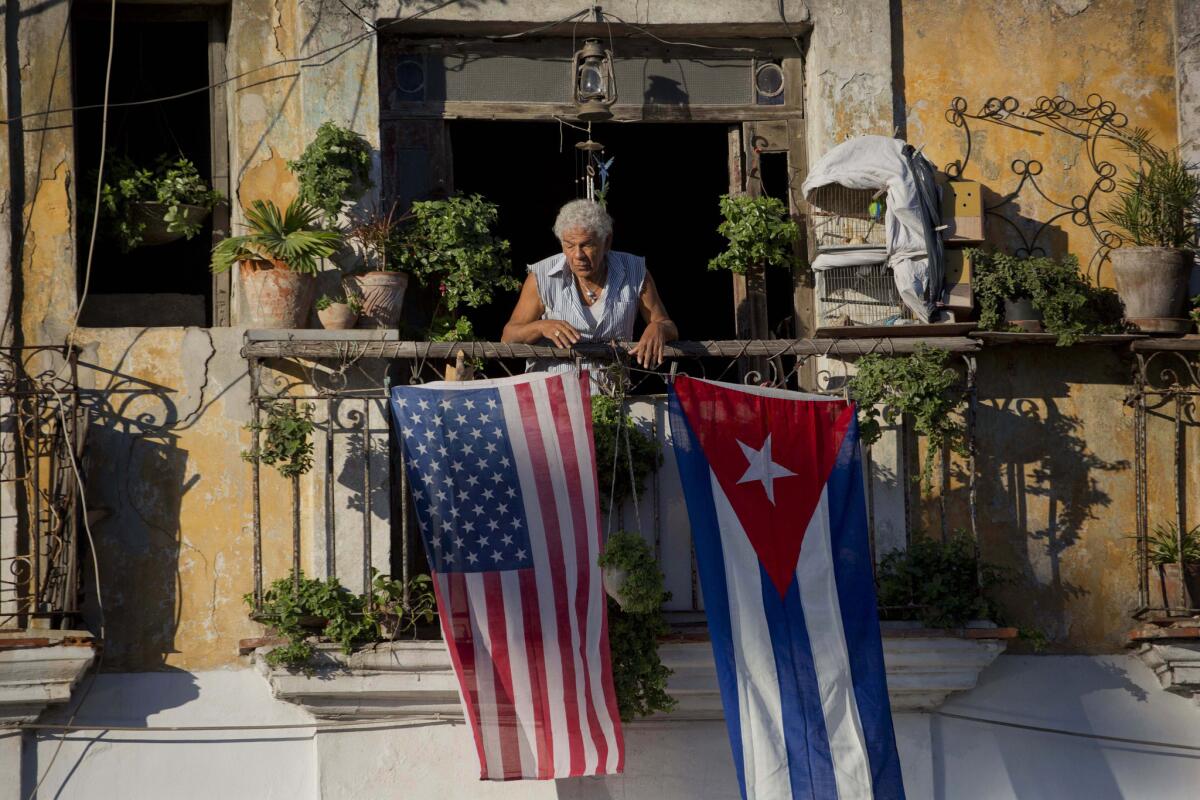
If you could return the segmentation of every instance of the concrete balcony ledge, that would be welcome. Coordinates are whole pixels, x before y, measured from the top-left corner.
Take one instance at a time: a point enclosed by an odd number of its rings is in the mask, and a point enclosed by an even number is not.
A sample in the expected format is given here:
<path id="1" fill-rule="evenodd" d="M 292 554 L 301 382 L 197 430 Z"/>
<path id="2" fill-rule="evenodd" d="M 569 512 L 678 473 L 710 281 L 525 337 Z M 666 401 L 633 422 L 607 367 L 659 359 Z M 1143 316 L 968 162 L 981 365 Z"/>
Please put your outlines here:
<path id="1" fill-rule="evenodd" d="M 446 648 L 440 641 L 407 641 L 379 644 L 345 656 L 334 645 L 322 645 L 311 666 L 311 674 L 269 667 L 264 659 L 270 645 L 254 649 L 252 659 L 277 699 L 299 705 L 321 719 L 360 720 L 412 716 L 461 716 L 457 684 Z M 918 712 L 935 710 L 949 696 L 975 687 L 980 673 L 1002 652 L 1016 631 L 991 627 L 947 631 L 923 629 L 904 623 L 884 623 L 884 655 L 893 712 Z M 699 637 L 664 642 L 659 649 L 664 664 L 674 671 L 667 689 L 679 702 L 673 713 L 655 716 L 653 721 L 666 722 L 722 719 L 722 709 L 710 644 Z"/>
<path id="2" fill-rule="evenodd" d="M 96 643 L 87 631 L 36 630 L 0 631 L 0 726 L 9 726 L 34 721 L 48 706 L 65 704 L 70 700 L 72 689 L 96 659 Z"/>
<path id="3" fill-rule="evenodd" d="M 1200 701 L 1200 619 L 1187 619 L 1164 625 L 1149 624 L 1134 630 L 1129 635 L 1130 645 L 1138 656 L 1154 673 L 1166 691 Z"/>

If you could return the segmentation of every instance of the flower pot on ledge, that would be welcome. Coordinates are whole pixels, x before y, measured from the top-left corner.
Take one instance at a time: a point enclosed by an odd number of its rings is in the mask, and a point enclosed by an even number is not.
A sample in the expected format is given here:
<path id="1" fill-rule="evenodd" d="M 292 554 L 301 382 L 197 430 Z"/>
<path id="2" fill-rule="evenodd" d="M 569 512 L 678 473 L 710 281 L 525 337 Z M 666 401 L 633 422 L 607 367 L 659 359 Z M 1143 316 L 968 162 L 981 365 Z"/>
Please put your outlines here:
<path id="1" fill-rule="evenodd" d="M 1110 257 L 1119 296 L 1124 306 L 1124 318 L 1141 332 L 1161 334 L 1186 334 L 1192 325 L 1185 312 L 1188 282 L 1192 266 L 1192 255 L 1186 251 L 1162 247 L 1122 247 L 1111 251 Z"/>
<path id="2" fill-rule="evenodd" d="M 361 305 L 357 328 L 394 330 L 398 327 L 404 298 L 409 279 L 406 273 L 391 271 L 371 271 L 354 276 L 354 281 Z"/>
<path id="3" fill-rule="evenodd" d="M 293 329 L 306 327 L 316 288 L 315 276 L 292 271 L 282 261 L 245 260 L 240 262 L 239 274 L 240 284 L 246 300 L 247 326 L 251 328 L 272 329 Z"/>

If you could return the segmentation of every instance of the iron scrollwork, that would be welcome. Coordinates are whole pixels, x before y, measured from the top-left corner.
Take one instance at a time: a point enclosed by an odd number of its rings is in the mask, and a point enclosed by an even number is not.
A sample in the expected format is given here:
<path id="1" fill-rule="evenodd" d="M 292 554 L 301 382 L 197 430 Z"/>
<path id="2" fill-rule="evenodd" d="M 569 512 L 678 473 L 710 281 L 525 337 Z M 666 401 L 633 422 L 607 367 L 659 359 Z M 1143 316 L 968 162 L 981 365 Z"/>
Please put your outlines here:
<path id="1" fill-rule="evenodd" d="M 1097 153 L 1101 142 L 1130 143 L 1134 132 L 1126 132 L 1128 117 L 1098 94 L 1089 94 L 1083 106 L 1061 96 L 1040 96 L 1028 110 L 1022 110 L 1020 102 L 1012 96 L 988 98 L 976 113 L 971 113 L 966 99 L 955 96 L 946 112 L 947 122 L 964 132 L 965 148 L 964 156 L 945 165 L 944 170 L 952 180 L 962 179 L 973 154 L 972 121 L 998 125 L 1038 136 L 1051 132 L 1073 137 L 1083 143 L 1082 149 L 1091 172 L 1090 183 L 1085 190 L 1062 202 L 1047 195 L 1037 181 L 1045 166 L 1036 159 L 1014 159 L 1010 164 L 1011 171 L 1018 180 L 1015 188 L 984 209 L 987 215 L 1002 222 L 1018 235 L 1022 244 L 1015 254 L 1019 256 L 1044 256 L 1049 254 L 1040 242 L 1047 229 L 1065 217 L 1074 225 L 1088 230 L 1097 242 L 1097 248 L 1088 264 L 1088 274 L 1098 281 L 1099 273 L 1111 250 L 1121 245 L 1122 239 L 1118 232 L 1098 227 L 1094 205 L 1097 199 L 1117 190 L 1117 166 Z M 1031 236 L 1005 212 L 1005 208 L 1013 205 L 1028 187 L 1057 211 L 1040 224 Z"/>

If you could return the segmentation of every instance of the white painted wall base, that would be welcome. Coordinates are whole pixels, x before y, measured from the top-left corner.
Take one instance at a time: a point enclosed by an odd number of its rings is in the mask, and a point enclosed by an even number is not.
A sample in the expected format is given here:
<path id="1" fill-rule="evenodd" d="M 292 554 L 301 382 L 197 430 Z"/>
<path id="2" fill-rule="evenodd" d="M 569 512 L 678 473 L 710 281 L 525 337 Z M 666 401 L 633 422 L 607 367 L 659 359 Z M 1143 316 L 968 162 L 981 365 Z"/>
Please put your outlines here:
<path id="1" fill-rule="evenodd" d="M 480 783 L 471 736 L 463 723 L 412 721 L 366 721 L 316 733 L 311 726 L 291 730 L 203 732 L 117 731 L 70 734 L 39 793 L 44 798 L 293 798 L 441 800 L 514 798 L 578 800 L 727 800 L 737 795 L 724 724 L 716 721 L 646 722 L 626 726 L 627 768 L 625 776 L 550 782 Z M 1157 800 L 1191 800 L 1200 784 L 1200 760 L 1195 752 L 1041 733 L 922 713 L 898 713 L 895 722 L 908 798 L 915 800 L 1037 800 L 1153 798 Z M 942 712 L 1078 731 L 1200 747 L 1200 710 L 1192 701 L 1161 690 L 1154 674 L 1135 656 L 1001 656 L 982 675 L 976 688 L 947 700 Z M 198 673 L 102 674 L 78 715 L 77 722 L 151 726 L 172 725 L 309 723 L 312 718 L 298 707 L 271 698 L 267 683 L 253 669 Z M 25 754 L 24 781 L 30 784 L 47 768 L 58 741 L 55 735 L 42 732 Z M 0 763 L 0 798 L 27 796 L 14 788 L 21 776 Z M 68 712 L 59 710 L 52 717 L 65 720 Z M 10 745 L 0 738 L 0 755 Z"/>

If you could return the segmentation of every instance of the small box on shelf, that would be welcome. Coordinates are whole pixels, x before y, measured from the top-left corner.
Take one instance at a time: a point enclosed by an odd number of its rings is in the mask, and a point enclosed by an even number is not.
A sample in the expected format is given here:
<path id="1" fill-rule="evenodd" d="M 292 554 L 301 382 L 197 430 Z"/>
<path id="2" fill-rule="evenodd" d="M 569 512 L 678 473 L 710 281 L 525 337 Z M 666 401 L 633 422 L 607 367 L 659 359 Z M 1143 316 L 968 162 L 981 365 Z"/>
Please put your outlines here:
<path id="1" fill-rule="evenodd" d="M 942 184 L 941 213 L 942 223 L 945 227 L 942 232 L 944 242 L 965 244 L 984 242 L 984 215 L 981 183 L 974 181 L 949 181 Z"/>

